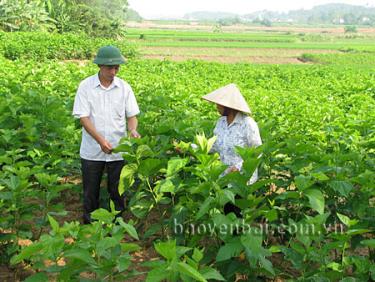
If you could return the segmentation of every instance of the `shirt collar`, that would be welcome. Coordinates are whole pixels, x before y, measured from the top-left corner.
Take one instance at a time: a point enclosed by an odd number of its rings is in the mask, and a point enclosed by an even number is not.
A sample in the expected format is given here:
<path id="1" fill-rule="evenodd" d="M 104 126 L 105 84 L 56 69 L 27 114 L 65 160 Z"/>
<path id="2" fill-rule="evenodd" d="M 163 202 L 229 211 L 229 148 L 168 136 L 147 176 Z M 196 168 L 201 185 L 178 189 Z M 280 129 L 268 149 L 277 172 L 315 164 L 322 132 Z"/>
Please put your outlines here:
<path id="1" fill-rule="evenodd" d="M 233 121 L 228 127 L 230 127 L 235 124 L 238 123 L 242 123 L 243 119 L 247 116 L 241 112 L 237 112 L 237 113 Z M 226 119 L 225 117 L 225 122 L 227 122 Z"/>
<path id="2" fill-rule="evenodd" d="M 107 90 L 111 89 L 115 87 L 120 87 L 119 77 L 115 77 L 112 83 L 107 89 Z M 97 73 L 94 77 L 93 88 L 95 88 L 99 86 L 101 86 L 101 84 L 99 78 L 99 73 Z"/>

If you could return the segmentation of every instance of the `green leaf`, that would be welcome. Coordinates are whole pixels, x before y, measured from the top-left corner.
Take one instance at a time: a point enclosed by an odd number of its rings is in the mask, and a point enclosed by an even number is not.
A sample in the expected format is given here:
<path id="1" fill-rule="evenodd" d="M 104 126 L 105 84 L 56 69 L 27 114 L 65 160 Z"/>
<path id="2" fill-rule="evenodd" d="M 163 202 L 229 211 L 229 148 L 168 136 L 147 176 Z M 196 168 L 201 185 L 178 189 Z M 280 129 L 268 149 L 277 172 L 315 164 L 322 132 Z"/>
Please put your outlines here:
<path id="1" fill-rule="evenodd" d="M 115 247 L 118 243 L 116 239 L 112 237 L 106 237 L 99 241 L 96 246 L 96 250 L 99 255 L 100 256 L 104 254 L 104 253 L 107 249 Z"/>
<path id="2" fill-rule="evenodd" d="M 53 217 L 48 214 L 47 217 L 48 215 L 48 219 L 52 229 L 56 234 L 58 233 L 60 228 L 59 229 L 59 225 L 58 223 Z"/>
<path id="3" fill-rule="evenodd" d="M 132 263 L 131 259 L 133 258 L 130 255 L 126 254 L 122 256 L 121 256 L 118 261 L 118 265 L 117 267 L 119 272 L 122 272 L 128 269 Z"/>
<path id="4" fill-rule="evenodd" d="M 327 268 L 340 272 L 338 271 L 341 271 L 341 264 L 340 264 L 336 262 L 332 262 L 328 264 L 327 263 Z"/>
<path id="5" fill-rule="evenodd" d="M 207 154 L 208 153 L 209 153 L 211 149 L 217 138 L 216 136 L 211 137 L 210 139 L 206 139 L 205 134 L 204 136 L 204 132 L 203 134 L 199 134 L 195 136 L 195 141 L 198 145 L 199 146 L 201 151 Z"/>
<path id="6" fill-rule="evenodd" d="M 114 219 L 114 215 L 107 210 L 102 208 L 96 210 L 91 213 L 91 218 L 105 223 L 107 224 L 111 224 L 112 223 Z"/>
<path id="7" fill-rule="evenodd" d="M 183 262 L 179 262 L 177 265 L 178 270 L 182 273 L 196 280 L 201 282 L 205 282 L 207 281 L 203 276 L 203 275 L 199 273 L 196 269 L 193 268 L 189 265 Z"/>
<path id="8" fill-rule="evenodd" d="M 136 217 L 141 218 L 145 217 L 151 208 L 152 208 L 153 204 L 150 200 L 142 199 L 141 200 L 137 200 L 137 202 L 133 205 L 130 208 L 131 211 Z"/>
<path id="9" fill-rule="evenodd" d="M 159 282 L 167 279 L 169 275 L 169 271 L 167 269 L 167 265 L 161 265 L 161 266 L 150 271 L 147 276 L 146 281 L 147 282 Z"/>
<path id="10" fill-rule="evenodd" d="M 358 223 L 358 220 L 352 220 L 348 217 L 342 214 L 338 213 L 336 213 L 341 222 L 345 224 L 346 226 L 350 227 Z"/>
<path id="11" fill-rule="evenodd" d="M 19 263 L 25 259 L 27 259 L 34 255 L 35 255 L 41 250 L 44 248 L 44 244 L 40 242 L 36 242 L 26 247 L 21 250 L 20 254 L 17 255 L 12 257 L 10 261 L 11 265 L 13 265 Z"/>
<path id="12" fill-rule="evenodd" d="M 375 239 L 367 239 L 369 240 L 365 240 L 361 241 L 361 244 L 369 247 L 374 249 L 375 247 Z"/>
<path id="13" fill-rule="evenodd" d="M 182 246 L 176 246 L 176 254 L 177 258 L 179 258 L 192 249 L 193 248 Z"/>
<path id="14" fill-rule="evenodd" d="M 341 278 L 340 282 L 357 282 L 358 280 L 353 277 L 346 277 L 342 279 Z"/>
<path id="15" fill-rule="evenodd" d="M 269 253 L 270 255 L 271 253 L 267 250 L 262 247 L 263 237 L 260 235 L 254 235 L 259 232 L 254 232 L 254 234 L 251 233 L 247 234 L 241 236 L 241 240 L 240 240 L 244 248 L 248 249 L 251 253 L 252 257 L 257 257 L 264 256 Z M 260 234 L 260 230 L 259 233 Z"/>
<path id="16" fill-rule="evenodd" d="M 329 180 L 329 177 L 325 174 L 322 172 L 319 172 L 315 173 L 311 173 L 312 176 L 316 179 L 320 181 L 325 181 Z"/>
<path id="17" fill-rule="evenodd" d="M 221 246 L 218 252 L 216 257 L 216 261 L 219 262 L 231 259 L 232 257 L 236 257 L 240 255 L 241 251 L 245 250 L 244 249 L 239 239 L 235 241 L 229 242 L 227 243 L 223 246 Z"/>
<path id="18" fill-rule="evenodd" d="M 171 159 L 168 161 L 167 172 L 167 177 L 169 177 L 175 174 L 183 168 L 185 167 L 189 160 L 188 158 L 180 159 L 182 158 L 173 158 L 175 159 Z"/>
<path id="19" fill-rule="evenodd" d="M 373 230 L 367 229 L 349 229 L 347 232 L 348 235 L 352 236 L 368 233 L 372 231 Z"/>
<path id="20" fill-rule="evenodd" d="M 168 179 L 161 181 L 158 186 L 159 190 L 161 193 L 165 193 L 169 192 L 170 193 L 174 193 L 175 191 L 175 187 L 172 181 Z"/>
<path id="21" fill-rule="evenodd" d="M 151 148 L 147 145 L 139 145 L 136 152 L 137 159 L 139 159 L 147 157 L 152 157 L 154 154 Z"/>
<path id="22" fill-rule="evenodd" d="M 195 262 L 199 263 L 202 260 L 203 256 L 202 250 L 201 252 L 199 249 L 195 248 L 194 249 L 192 257 L 195 261 Z"/>
<path id="23" fill-rule="evenodd" d="M 281 250 L 280 246 L 279 246 L 273 245 L 275 246 L 271 246 L 269 249 L 270 252 L 273 253 L 277 253 L 281 252 Z"/>
<path id="24" fill-rule="evenodd" d="M 44 282 L 44 281 L 48 282 L 49 280 L 49 279 L 46 273 L 40 272 L 38 273 L 37 273 L 31 276 L 27 277 L 24 281 L 25 282 Z"/>
<path id="25" fill-rule="evenodd" d="M 195 217 L 195 220 L 197 220 L 201 218 L 201 217 L 207 213 L 210 208 L 211 204 L 214 200 L 214 198 L 210 197 L 208 197 L 203 203 L 200 208 L 198 212 Z"/>
<path id="26" fill-rule="evenodd" d="M 172 259 L 176 258 L 176 240 L 170 240 L 166 242 L 161 242 L 154 244 L 155 248 L 155 249 L 160 255 L 169 260 L 174 260 Z"/>
<path id="27" fill-rule="evenodd" d="M 120 195 L 124 195 L 123 194 L 126 190 L 126 188 L 130 188 L 133 185 L 134 181 L 134 176 L 137 171 L 138 167 L 137 164 L 133 163 L 131 164 L 125 165 L 122 169 L 119 180 L 119 185 L 118 190 Z"/>
<path id="28" fill-rule="evenodd" d="M 130 142 L 127 140 L 122 144 L 119 145 L 111 151 L 114 153 L 118 153 L 122 152 L 131 153 L 132 151 L 132 146 L 131 142 Z"/>
<path id="29" fill-rule="evenodd" d="M 139 240 L 139 239 L 136 229 L 131 225 L 124 222 L 122 218 L 118 218 L 118 220 L 117 220 L 119 223 L 126 231 L 130 236 L 137 240 Z"/>
<path id="30" fill-rule="evenodd" d="M 146 239 L 153 235 L 160 230 L 161 230 L 162 226 L 162 224 L 158 223 L 151 225 L 144 234 L 143 237 L 143 239 Z"/>
<path id="31" fill-rule="evenodd" d="M 121 250 L 124 252 L 132 252 L 137 251 L 141 249 L 137 244 L 133 243 L 122 243 L 121 246 Z"/>
<path id="32" fill-rule="evenodd" d="M 329 186 L 335 191 L 339 193 L 341 195 L 345 197 L 348 197 L 350 192 L 354 189 L 353 185 L 350 183 L 346 181 L 331 181 L 330 183 L 329 181 Z"/>
<path id="33" fill-rule="evenodd" d="M 93 266 L 97 265 L 96 264 L 95 260 L 93 258 L 87 250 L 78 248 L 74 248 L 74 249 L 67 250 L 64 254 L 64 257 L 69 258 L 71 258 L 79 260 Z"/>
<path id="34" fill-rule="evenodd" d="M 311 189 L 304 191 L 304 193 L 308 198 L 309 200 L 310 207 L 318 212 L 319 214 L 323 214 L 324 212 L 324 208 L 325 202 L 324 197 L 321 191 L 316 189 Z"/>
<path id="35" fill-rule="evenodd" d="M 221 194 L 222 198 L 220 202 L 223 205 L 229 202 L 232 202 L 230 203 L 235 204 L 235 195 L 232 191 L 228 189 L 225 189 L 220 191 L 223 191 L 223 194 Z"/>
<path id="36" fill-rule="evenodd" d="M 308 188 L 312 186 L 314 183 L 310 176 L 298 175 L 300 176 L 295 177 L 294 182 L 295 180 L 296 187 L 297 187 L 299 191 L 303 191 Z"/>
<path id="37" fill-rule="evenodd" d="M 146 177 L 152 176 L 156 174 L 162 167 L 163 166 L 163 162 L 159 159 L 150 158 L 142 161 L 141 162 L 139 166 L 138 173 Z"/>
<path id="38" fill-rule="evenodd" d="M 214 136 L 210 138 L 207 140 L 207 149 L 206 147 L 207 153 L 210 152 L 215 142 L 216 142 L 217 136 Z"/>
<path id="39" fill-rule="evenodd" d="M 275 271 L 274 271 L 272 263 L 267 259 L 263 257 L 260 257 L 260 265 L 266 270 L 273 275 L 275 275 Z"/>
<path id="40" fill-rule="evenodd" d="M 220 272 L 213 268 L 209 267 L 203 267 L 201 271 L 200 272 L 205 279 L 208 280 L 213 280 L 222 281 L 226 281 L 226 280 L 220 273 Z"/>

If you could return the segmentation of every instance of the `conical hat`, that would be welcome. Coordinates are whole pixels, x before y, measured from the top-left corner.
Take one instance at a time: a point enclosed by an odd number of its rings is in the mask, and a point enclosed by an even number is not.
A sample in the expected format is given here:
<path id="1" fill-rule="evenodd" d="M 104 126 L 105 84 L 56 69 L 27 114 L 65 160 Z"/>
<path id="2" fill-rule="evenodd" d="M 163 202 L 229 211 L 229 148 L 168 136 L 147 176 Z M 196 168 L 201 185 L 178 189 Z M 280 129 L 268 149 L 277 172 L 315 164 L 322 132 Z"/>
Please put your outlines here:
<path id="1" fill-rule="evenodd" d="M 232 83 L 218 89 L 202 97 L 204 99 L 211 102 L 230 108 L 246 113 L 251 113 L 251 111 L 246 101 L 240 92 L 240 91 L 236 85 Z"/>

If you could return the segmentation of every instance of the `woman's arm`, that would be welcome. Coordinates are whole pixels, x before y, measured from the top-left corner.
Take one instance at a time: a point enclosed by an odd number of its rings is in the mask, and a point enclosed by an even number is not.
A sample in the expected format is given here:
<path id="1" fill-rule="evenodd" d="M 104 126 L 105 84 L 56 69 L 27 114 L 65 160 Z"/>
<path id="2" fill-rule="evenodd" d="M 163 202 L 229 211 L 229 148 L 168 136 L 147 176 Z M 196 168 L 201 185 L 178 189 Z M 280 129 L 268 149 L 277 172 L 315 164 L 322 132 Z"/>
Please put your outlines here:
<path id="1" fill-rule="evenodd" d="M 259 130 L 259 128 L 256 122 L 251 118 L 249 118 L 247 124 L 246 132 L 247 136 L 247 142 L 249 147 L 258 147 L 258 146 L 262 145 L 262 142 Z"/>

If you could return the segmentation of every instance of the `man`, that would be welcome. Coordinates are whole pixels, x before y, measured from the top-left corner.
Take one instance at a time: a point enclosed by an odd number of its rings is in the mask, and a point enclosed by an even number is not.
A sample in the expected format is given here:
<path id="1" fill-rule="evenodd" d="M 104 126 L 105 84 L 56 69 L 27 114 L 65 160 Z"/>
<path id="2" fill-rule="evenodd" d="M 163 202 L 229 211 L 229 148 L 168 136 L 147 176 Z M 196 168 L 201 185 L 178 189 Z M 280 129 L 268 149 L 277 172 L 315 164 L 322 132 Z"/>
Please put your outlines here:
<path id="1" fill-rule="evenodd" d="M 80 84 L 78 88 L 74 103 L 73 113 L 74 117 L 79 118 L 82 126 L 82 140 L 80 150 L 84 197 L 84 209 L 83 220 L 85 224 L 90 223 L 91 221 L 90 213 L 99 208 L 99 195 L 101 179 L 105 168 L 106 169 L 108 178 L 108 191 L 111 199 L 114 203 L 117 211 L 124 211 L 124 201 L 119 194 L 118 189 L 119 178 L 124 162 L 122 156 L 111 152 L 118 145 L 121 138 L 127 135 L 127 128 L 131 137 L 140 138 L 137 128 L 138 122 L 136 116 L 140 112 L 133 92 L 130 86 L 124 81 L 116 76 L 119 70 L 120 64 L 125 64 L 125 59 L 121 54 L 120 50 L 112 46 L 105 46 L 100 48 L 93 62 L 98 65 L 99 69 L 98 73 L 83 80 Z M 127 122 L 126 126 L 125 118 Z"/>

